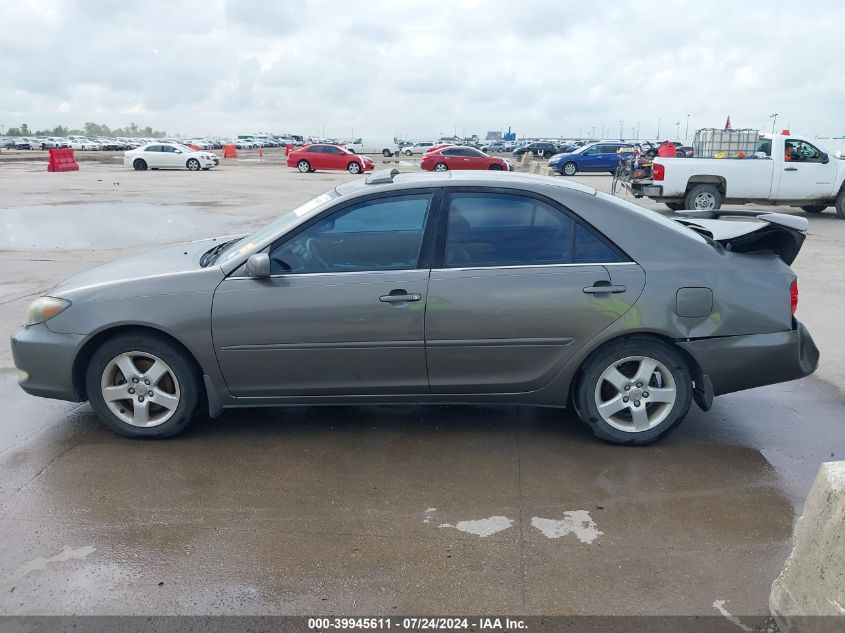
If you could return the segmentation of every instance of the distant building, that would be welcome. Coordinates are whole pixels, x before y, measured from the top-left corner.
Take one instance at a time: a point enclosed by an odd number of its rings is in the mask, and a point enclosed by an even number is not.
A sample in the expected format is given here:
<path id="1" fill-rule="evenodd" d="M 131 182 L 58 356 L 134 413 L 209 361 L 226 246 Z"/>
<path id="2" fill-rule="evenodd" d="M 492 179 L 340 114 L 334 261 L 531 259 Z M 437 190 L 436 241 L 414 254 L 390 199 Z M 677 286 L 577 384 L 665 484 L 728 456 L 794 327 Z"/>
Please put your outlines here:
<path id="1" fill-rule="evenodd" d="M 502 141 L 502 133 L 499 131 L 487 131 L 485 140 L 490 141 Z"/>

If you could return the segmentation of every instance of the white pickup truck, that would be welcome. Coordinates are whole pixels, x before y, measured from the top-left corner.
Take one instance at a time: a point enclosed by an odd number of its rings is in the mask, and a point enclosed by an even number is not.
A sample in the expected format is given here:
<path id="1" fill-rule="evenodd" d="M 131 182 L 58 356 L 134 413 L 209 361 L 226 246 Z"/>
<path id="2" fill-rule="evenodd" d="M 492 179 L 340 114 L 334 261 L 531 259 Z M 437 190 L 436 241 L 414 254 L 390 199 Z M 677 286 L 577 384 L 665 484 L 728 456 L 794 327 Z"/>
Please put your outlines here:
<path id="1" fill-rule="evenodd" d="M 670 209 L 717 210 L 723 204 L 742 204 L 749 203 L 800 207 L 807 212 L 818 213 L 830 206 L 835 206 L 837 216 L 845 220 L 845 160 L 829 153 L 818 146 L 818 142 L 796 135 L 772 135 L 759 139 L 756 152 L 744 158 L 689 158 L 655 157 L 650 178 L 631 180 L 630 188 L 635 197 L 646 197 L 665 203 Z"/>

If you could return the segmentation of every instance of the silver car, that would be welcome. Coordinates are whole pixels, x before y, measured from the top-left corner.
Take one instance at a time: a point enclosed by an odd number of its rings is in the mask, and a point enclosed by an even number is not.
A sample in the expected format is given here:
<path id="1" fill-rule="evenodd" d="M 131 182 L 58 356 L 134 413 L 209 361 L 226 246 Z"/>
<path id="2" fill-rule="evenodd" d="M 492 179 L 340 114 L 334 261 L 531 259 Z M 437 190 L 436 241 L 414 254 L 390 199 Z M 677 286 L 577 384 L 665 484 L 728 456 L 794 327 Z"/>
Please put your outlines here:
<path id="1" fill-rule="evenodd" d="M 819 354 L 808 331 L 795 318 L 797 278 L 789 266 L 803 243 L 806 219 L 774 214 L 743 222 L 694 217 L 673 220 L 581 185 L 544 177 L 508 173 L 464 172 L 400 174 L 393 170 L 344 184 L 309 201 L 247 237 L 199 241 L 109 263 L 72 277 L 32 304 L 23 327 L 11 339 L 21 387 L 32 395 L 76 401 L 88 399 L 97 415 L 118 434 L 136 437 L 174 436 L 200 415 L 218 416 L 225 409 L 251 406 L 356 403 L 499 403 L 573 408 L 596 437 L 619 444 L 646 444 L 664 436 L 682 421 L 692 402 L 707 411 L 716 395 L 804 377 L 816 369 Z"/>

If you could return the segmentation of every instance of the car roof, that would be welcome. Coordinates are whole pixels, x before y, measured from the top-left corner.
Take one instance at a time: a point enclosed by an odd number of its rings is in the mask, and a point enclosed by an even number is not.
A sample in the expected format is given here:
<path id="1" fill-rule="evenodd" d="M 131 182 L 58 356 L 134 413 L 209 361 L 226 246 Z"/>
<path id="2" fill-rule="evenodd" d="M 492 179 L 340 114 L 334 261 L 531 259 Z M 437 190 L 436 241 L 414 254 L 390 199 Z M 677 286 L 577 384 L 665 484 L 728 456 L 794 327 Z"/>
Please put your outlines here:
<path id="1" fill-rule="evenodd" d="M 397 173 L 390 178 L 388 170 L 375 172 L 365 180 L 358 179 L 341 184 L 335 190 L 342 196 L 376 190 L 376 186 L 382 190 L 422 187 L 463 186 L 504 187 L 533 189 L 539 186 L 550 186 L 591 195 L 596 195 L 596 189 L 574 181 L 524 173 L 510 172 L 494 172 L 483 170 L 468 170 L 437 172 L 419 172 Z M 372 184 L 368 183 L 372 179 Z"/>

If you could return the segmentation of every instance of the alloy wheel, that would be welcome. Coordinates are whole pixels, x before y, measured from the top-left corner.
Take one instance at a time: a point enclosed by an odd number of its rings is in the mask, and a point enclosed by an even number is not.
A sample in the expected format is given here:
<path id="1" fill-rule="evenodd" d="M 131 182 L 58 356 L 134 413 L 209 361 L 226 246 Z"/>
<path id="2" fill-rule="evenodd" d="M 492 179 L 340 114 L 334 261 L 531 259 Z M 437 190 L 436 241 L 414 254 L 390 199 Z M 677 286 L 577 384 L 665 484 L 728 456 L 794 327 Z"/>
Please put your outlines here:
<path id="1" fill-rule="evenodd" d="M 103 372 L 101 380 L 101 393 L 104 401 L 114 415 L 124 422 L 132 426 L 149 428 L 161 425 L 172 417 L 180 403 L 180 385 L 173 370 L 161 359 L 149 353 L 138 351 L 133 351 L 120 354 L 109 362 Z"/>
<path id="2" fill-rule="evenodd" d="M 606 423 L 623 432 L 636 433 L 649 430 L 661 424 L 670 414 L 677 397 L 675 381 L 669 369 L 659 361 L 647 356 L 630 356 L 617 361 L 605 369 L 596 384 L 594 397 L 597 410 Z"/>
<path id="3" fill-rule="evenodd" d="M 716 197 L 710 192 L 705 191 L 696 195 L 694 199 L 693 206 L 694 210 L 711 210 L 715 209 L 716 203 Z"/>

